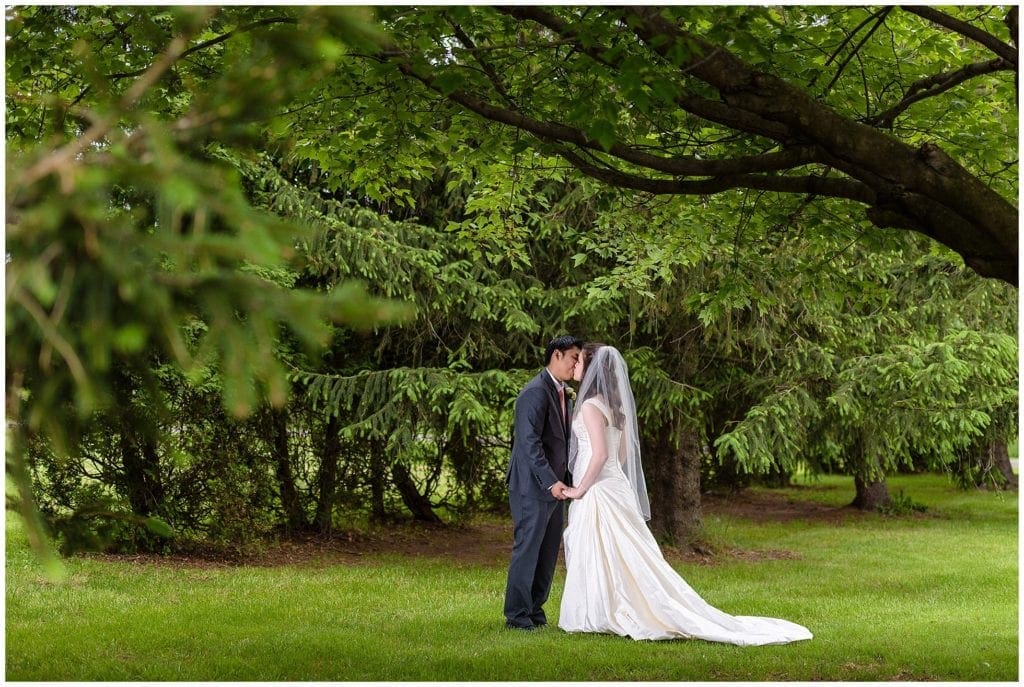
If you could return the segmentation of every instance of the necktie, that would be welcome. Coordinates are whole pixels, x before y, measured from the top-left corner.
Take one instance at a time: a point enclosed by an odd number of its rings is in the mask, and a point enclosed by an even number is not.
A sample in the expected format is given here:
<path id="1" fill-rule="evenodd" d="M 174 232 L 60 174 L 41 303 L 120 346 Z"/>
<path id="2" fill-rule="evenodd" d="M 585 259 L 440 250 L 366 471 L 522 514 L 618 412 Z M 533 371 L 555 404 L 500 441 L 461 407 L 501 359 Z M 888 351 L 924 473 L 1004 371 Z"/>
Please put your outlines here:
<path id="1" fill-rule="evenodd" d="M 564 386 L 559 386 L 559 395 L 561 406 L 561 411 L 563 423 L 564 424 L 566 417 L 566 412 L 565 393 Z"/>

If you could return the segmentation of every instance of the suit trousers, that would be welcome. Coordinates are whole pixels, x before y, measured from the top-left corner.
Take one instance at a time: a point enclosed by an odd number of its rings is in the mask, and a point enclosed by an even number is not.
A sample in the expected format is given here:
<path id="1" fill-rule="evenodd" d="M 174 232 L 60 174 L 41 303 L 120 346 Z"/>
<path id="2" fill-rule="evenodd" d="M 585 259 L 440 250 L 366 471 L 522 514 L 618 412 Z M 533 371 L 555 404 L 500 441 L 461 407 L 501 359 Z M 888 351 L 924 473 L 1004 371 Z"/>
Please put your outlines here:
<path id="1" fill-rule="evenodd" d="M 549 595 L 562 536 L 564 519 L 564 502 L 557 500 L 552 501 L 535 499 L 517 495 L 509 495 L 514 527 L 514 540 L 506 590 L 504 613 L 508 624 L 520 627 L 539 626 L 547 623 L 542 606 L 547 600 Z"/>

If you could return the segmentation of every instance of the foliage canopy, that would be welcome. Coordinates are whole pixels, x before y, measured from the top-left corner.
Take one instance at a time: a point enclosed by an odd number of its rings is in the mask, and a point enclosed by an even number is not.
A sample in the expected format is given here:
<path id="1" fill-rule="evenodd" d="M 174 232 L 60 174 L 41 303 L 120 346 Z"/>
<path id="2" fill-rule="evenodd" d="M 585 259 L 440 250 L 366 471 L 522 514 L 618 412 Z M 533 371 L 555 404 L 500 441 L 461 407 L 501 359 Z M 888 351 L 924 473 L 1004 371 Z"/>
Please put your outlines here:
<path id="1" fill-rule="evenodd" d="M 293 7 L 149 8 L 19 7 L 7 13 L 7 218 L 8 463 L 28 513 L 30 479 L 43 491 L 48 518 L 66 525 L 125 512 L 212 538 L 239 539 L 276 529 L 329 528 L 346 509 L 366 508 L 381 518 L 400 504 L 420 517 L 502 506 L 512 398 L 537 365 L 542 342 L 563 330 L 615 344 L 627 353 L 647 436 L 644 451 L 662 485 L 711 483 L 798 469 L 843 470 L 869 481 L 907 466 L 945 466 L 1008 435 L 1016 423 L 1016 289 L 1017 208 L 1016 8 L 703 7 L 641 8 L 379 7 L 376 19 L 358 9 Z M 651 490 L 663 513 L 691 510 L 690 525 L 656 522 L 669 536 L 690 536 L 700 501 L 661 485 Z"/>

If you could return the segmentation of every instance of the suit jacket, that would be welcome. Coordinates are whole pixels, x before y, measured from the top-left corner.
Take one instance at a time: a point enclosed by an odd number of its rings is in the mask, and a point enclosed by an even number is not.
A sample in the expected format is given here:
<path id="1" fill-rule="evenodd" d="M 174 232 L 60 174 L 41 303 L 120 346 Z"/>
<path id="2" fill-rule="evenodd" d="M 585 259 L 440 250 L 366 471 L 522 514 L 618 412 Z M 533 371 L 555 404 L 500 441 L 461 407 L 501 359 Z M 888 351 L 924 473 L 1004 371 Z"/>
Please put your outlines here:
<path id="1" fill-rule="evenodd" d="M 559 480 L 569 485 L 571 477 L 568 472 L 569 419 L 572 414 L 572 402 L 567 392 L 566 397 L 566 421 L 562 420 L 557 386 L 545 368 L 523 388 L 516 400 L 512 453 L 507 478 L 510 494 L 513 498 L 519 496 L 551 501 L 555 500 L 549 490 Z"/>

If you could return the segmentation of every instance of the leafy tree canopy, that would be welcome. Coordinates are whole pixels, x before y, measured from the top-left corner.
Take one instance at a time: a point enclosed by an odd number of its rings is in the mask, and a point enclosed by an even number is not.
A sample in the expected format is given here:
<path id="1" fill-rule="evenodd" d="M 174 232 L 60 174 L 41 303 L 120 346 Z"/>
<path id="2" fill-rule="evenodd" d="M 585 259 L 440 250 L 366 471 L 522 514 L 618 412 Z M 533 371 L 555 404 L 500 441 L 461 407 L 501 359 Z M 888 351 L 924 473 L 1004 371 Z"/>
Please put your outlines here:
<path id="1" fill-rule="evenodd" d="M 363 72 L 346 88 L 364 122 L 354 128 L 361 140 L 413 140 L 444 155 L 453 140 L 425 122 L 444 107 L 463 141 L 473 114 L 474 147 L 490 143 L 488 121 L 516 131 L 512 150 L 530 149 L 555 158 L 608 185 L 656 194 L 710 195 L 736 189 L 762 190 L 805 198 L 841 198 L 860 205 L 873 225 L 919 231 L 954 249 L 976 272 L 1017 282 L 1017 213 L 1016 8 L 688 7 L 498 7 L 381 8 L 380 17 L 389 34 L 387 46 L 367 56 Z M 327 110 L 343 119 L 350 104 L 334 86 L 325 86 Z M 422 170 L 422 163 L 408 166 L 411 176 Z M 420 88 L 394 88 L 398 80 Z M 406 166 L 405 158 L 382 163 Z"/>

